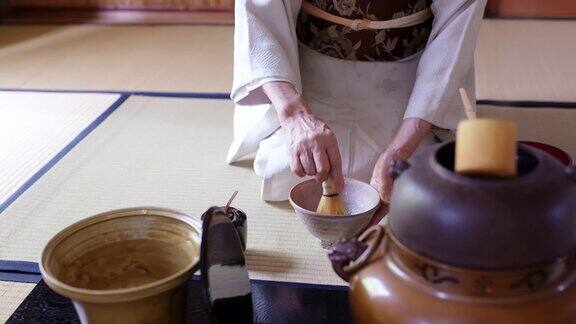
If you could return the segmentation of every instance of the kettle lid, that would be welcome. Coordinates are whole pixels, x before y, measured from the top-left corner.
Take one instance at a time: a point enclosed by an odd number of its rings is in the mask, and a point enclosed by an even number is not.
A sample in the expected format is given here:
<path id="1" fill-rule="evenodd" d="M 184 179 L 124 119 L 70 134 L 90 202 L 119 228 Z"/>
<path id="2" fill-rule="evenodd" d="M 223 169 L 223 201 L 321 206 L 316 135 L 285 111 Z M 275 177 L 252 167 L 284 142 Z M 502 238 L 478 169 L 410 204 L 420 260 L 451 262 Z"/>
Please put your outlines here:
<path id="1" fill-rule="evenodd" d="M 518 176 L 509 178 L 474 177 L 457 174 L 454 170 L 454 141 L 427 147 L 412 158 L 408 167 L 399 168 L 400 163 L 395 169 L 398 174 L 392 194 L 388 219 L 388 229 L 401 244 L 421 255 L 451 266 L 487 270 L 521 268 L 537 264 L 550 262 L 567 253 L 572 253 L 576 247 L 576 176 L 573 167 L 565 167 L 551 156 L 522 144 L 518 146 L 517 155 Z"/>

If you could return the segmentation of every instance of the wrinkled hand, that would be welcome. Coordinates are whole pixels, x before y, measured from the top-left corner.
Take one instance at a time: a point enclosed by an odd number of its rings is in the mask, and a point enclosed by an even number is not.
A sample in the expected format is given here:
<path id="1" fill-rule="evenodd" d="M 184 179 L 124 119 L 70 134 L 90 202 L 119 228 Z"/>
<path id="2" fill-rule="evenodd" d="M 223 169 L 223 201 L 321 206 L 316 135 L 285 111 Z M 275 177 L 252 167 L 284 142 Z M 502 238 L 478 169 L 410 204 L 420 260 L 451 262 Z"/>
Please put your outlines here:
<path id="1" fill-rule="evenodd" d="M 315 177 L 316 181 L 323 181 L 330 179 L 338 193 L 343 189 L 343 178 L 340 153 L 336 136 L 325 123 L 312 114 L 303 112 L 282 120 L 281 124 L 287 136 L 291 170 L 296 174 L 301 177 L 306 175 Z"/>
<path id="2" fill-rule="evenodd" d="M 393 186 L 393 180 L 390 174 L 390 168 L 394 160 L 403 160 L 407 159 L 406 154 L 399 150 L 391 149 L 387 150 L 381 154 L 375 165 L 371 181 L 371 185 L 379 191 L 382 201 L 387 204 L 389 203 L 392 190 Z"/>
<path id="3" fill-rule="evenodd" d="M 408 118 L 403 121 L 401 126 L 389 147 L 386 151 L 381 154 L 375 165 L 371 181 L 371 185 L 379 191 L 382 201 L 388 205 L 393 187 L 393 180 L 390 174 L 390 169 L 391 165 L 394 160 L 406 160 L 410 157 L 427 134 L 431 127 L 431 124 L 422 119 L 414 118 Z"/>
<path id="4" fill-rule="evenodd" d="M 312 176 L 318 181 L 323 181 L 330 179 L 337 193 L 342 191 L 344 184 L 341 159 L 336 136 L 326 124 L 312 113 L 306 102 L 296 91 L 292 84 L 280 81 L 278 82 L 270 82 L 263 85 L 263 90 L 276 108 L 281 126 L 287 138 L 291 170 L 300 177 L 307 175 Z"/>

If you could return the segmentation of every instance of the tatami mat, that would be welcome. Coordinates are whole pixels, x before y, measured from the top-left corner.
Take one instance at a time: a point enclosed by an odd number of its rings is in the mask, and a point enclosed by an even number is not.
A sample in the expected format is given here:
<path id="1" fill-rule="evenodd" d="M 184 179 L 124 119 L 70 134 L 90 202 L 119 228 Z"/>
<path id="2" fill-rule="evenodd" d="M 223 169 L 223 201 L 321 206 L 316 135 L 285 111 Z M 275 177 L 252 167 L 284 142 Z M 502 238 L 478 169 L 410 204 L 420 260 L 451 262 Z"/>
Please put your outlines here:
<path id="1" fill-rule="evenodd" d="M 258 279 L 340 285 L 344 283 L 332 272 L 325 251 L 321 249 L 318 241 L 307 233 L 287 203 L 269 204 L 259 200 L 260 180 L 254 175 L 250 161 L 231 166 L 225 164 L 226 150 L 232 139 L 232 103 L 226 100 L 175 99 L 135 96 L 130 98 L 0 216 L 0 260 L 38 261 L 42 248 L 49 238 L 64 227 L 89 215 L 112 209 L 133 206 L 150 205 L 174 208 L 198 216 L 211 205 L 224 204 L 234 189 L 240 192 L 234 204 L 247 212 L 249 232 L 247 256 L 252 279 Z"/>
<path id="2" fill-rule="evenodd" d="M 83 25 L 46 25 L 44 26 L 0 26 L 0 88 L 99 90 L 189 92 L 228 92 L 232 82 L 232 48 L 233 26 L 111 26 Z"/>
<path id="3" fill-rule="evenodd" d="M 48 25 L 44 26 L 0 26 L 0 87 L 11 88 L 112 90 L 128 91 L 207 92 L 229 92 L 232 80 L 233 27 L 199 26 L 113 26 Z M 478 99 L 496 100 L 576 101 L 576 88 L 574 81 L 576 66 L 573 62 L 573 54 L 576 50 L 576 43 L 567 40 L 576 39 L 576 20 L 530 20 L 486 19 L 482 25 L 476 53 L 476 74 Z"/>
<path id="4" fill-rule="evenodd" d="M 506 107 L 486 106 L 482 105 L 478 107 L 479 111 L 479 116 L 486 117 L 492 117 L 506 119 L 516 122 L 518 129 L 518 136 L 520 140 L 536 141 L 551 144 L 560 147 L 576 159 L 576 123 L 576 109 L 533 108 Z"/>
<path id="5" fill-rule="evenodd" d="M 4 282 L 0 281 L 0 323 L 5 323 L 12 314 L 18 307 L 20 304 L 32 290 L 36 284 L 24 283 L 8 282 Z"/>
<path id="6" fill-rule="evenodd" d="M 85 128 L 109 108 L 119 97 L 118 95 L 92 94 L 31 93 L 27 92 L 0 92 L 0 211 L 3 203 L 9 198 L 37 172 Z"/>
<path id="7" fill-rule="evenodd" d="M 333 284 L 343 284 L 331 271 L 325 252 L 298 222 L 287 204 L 268 204 L 258 200 L 260 185 L 248 161 L 229 167 L 224 162 L 227 146 L 231 140 L 232 105 L 229 101 L 132 97 L 126 103 L 8 208 L 0 217 L 0 260 L 18 260 L 37 261 L 43 245 L 54 233 L 74 221 L 104 210 L 139 205 L 155 205 L 179 209 L 198 216 L 211 204 L 222 204 L 233 190 L 241 190 L 235 204 L 249 214 L 250 229 L 248 257 L 252 277 L 258 279 Z M 0 88 L 101 90 L 172 92 L 228 92 L 231 84 L 233 27 L 171 26 L 48 26 L 0 26 Z M 576 101 L 572 56 L 574 43 L 565 40 L 576 38 L 575 21 L 484 20 L 476 56 L 478 99 L 537 101 Z M 0 119 L 0 202 L 18 188 L 86 126 L 117 99 L 118 95 L 1 92 L 0 97 L 0 115 L 11 117 Z M 480 106 L 481 115 L 508 118 L 518 122 L 520 139 L 548 142 L 561 147 L 576 157 L 576 141 L 569 135 L 576 126 L 575 110 L 564 109 L 508 108 Z"/>
<path id="8" fill-rule="evenodd" d="M 476 70 L 477 92 L 478 99 L 534 101 L 567 101 L 576 102 L 576 66 L 574 58 L 576 51 L 576 20 L 533 20 L 485 19 L 481 27 L 476 54 Z"/>

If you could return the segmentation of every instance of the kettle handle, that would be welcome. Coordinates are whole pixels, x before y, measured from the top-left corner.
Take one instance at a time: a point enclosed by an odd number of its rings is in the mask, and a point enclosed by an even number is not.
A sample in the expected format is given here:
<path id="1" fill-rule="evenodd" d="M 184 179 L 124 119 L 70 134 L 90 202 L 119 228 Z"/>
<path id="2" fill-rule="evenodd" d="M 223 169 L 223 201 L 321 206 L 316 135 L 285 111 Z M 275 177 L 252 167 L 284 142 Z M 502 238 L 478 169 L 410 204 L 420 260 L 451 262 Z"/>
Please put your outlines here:
<path id="1" fill-rule="evenodd" d="M 365 266 L 379 246 L 385 234 L 384 227 L 377 225 L 369 228 L 365 231 L 357 238 L 341 239 L 334 244 L 329 254 L 329 258 L 332 264 L 334 271 L 344 280 L 348 282 L 353 274 Z"/>

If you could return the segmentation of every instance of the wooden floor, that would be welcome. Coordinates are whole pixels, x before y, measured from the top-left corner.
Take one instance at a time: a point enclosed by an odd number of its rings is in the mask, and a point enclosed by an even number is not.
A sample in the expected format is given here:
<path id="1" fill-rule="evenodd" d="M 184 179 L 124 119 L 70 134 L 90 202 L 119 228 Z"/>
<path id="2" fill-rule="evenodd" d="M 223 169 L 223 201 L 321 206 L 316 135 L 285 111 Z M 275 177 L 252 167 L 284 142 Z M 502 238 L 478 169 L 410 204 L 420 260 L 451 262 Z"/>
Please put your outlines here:
<path id="1" fill-rule="evenodd" d="M 576 2 L 569 0 L 489 0 L 486 10 L 488 15 L 494 17 L 518 17 L 522 18 L 531 17 L 535 18 L 539 17 L 554 18 L 576 18 Z"/>

